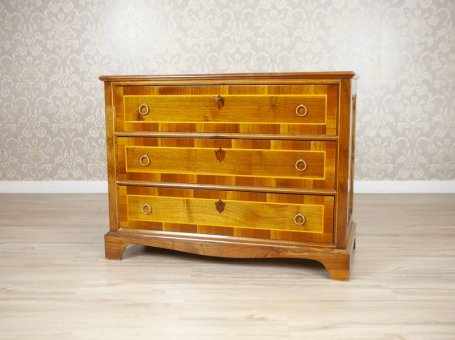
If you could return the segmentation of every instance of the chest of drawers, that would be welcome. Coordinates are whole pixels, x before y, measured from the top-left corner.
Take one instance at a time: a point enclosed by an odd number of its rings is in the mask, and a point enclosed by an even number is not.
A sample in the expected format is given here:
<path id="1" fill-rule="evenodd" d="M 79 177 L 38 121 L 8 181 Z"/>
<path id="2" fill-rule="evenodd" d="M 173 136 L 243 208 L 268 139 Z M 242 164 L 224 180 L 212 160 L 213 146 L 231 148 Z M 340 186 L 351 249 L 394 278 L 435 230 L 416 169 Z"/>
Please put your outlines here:
<path id="1" fill-rule="evenodd" d="M 349 279 L 350 256 L 355 243 L 355 224 L 352 220 L 355 123 L 355 80 L 353 72 L 329 72 L 325 73 L 273 73 L 165 76 L 104 76 L 106 125 L 109 195 L 109 231 L 105 236 L 105 251 L 107 259 L 120 259 L 128 244 L 139 244 L 204 255 L 241 258 L 299 258 L 320 261 L 333 279 Z"/>

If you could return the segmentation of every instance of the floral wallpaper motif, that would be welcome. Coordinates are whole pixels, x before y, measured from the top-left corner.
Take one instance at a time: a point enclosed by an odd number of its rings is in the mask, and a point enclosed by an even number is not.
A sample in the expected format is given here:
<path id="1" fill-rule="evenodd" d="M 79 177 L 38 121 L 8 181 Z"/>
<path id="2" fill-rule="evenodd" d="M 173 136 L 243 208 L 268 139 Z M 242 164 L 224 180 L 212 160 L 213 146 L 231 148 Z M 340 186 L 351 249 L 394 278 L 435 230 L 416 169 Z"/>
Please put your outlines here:
<path id="1" fill-rule="evenodd" d="M 356 175 L 357 179 L 442 180 L 455 179 L 455 0 L 323 0 L 317 1 L 275 0 L 2 0 L 0 7 L 0 180 L 93 180 L 106 179 L 103 100 L 102 83 L 96 78 L 102 74 L 148 74 L 283 71 L 354 70 L 360 75 L 358 90 L 357 152 Z"/>

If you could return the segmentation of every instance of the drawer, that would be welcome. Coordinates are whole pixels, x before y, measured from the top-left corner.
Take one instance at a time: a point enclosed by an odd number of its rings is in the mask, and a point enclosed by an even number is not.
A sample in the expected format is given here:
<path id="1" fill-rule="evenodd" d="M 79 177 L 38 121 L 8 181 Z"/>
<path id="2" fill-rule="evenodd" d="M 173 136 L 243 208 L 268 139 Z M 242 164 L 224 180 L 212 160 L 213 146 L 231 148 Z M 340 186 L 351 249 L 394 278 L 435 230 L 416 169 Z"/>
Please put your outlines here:
<path id="1" fill-rule="evenodd" d="M 118 180 L 136 180 L 189 183 L 279 187 L 334 190 L 335 170 L 336 142 L 332 141 L 247 140 L 209 139 L 170 138 L 126 138 L 119 137 L 117 141 L 118 153 L 117 159 L 118 163 Z"/>
<path id="2" fill-rule="evenodd" d="M 250 85 L 226 86 L 200 86 L 119 86 L 115 88 L 116 127 L 118 131 L 203 132 L 248 133 L 325 134 L 336 135 L 336 116 L 338 105 L 338 85 L 270 85 L 254 86 Z"/>
<path id="3" fill-rule="evenodd" d="M 333 216 L 334 200 L 333 196 L 317 196 L 228 191 L 162 188 L 150 187 L 137 187 L 119 186 L 119 211 L 120 227 L 134 229 L 155 230 L 220 235 L 278 240 L 320 242 L 326 243 L 332 242 L 333 230 Z"/>

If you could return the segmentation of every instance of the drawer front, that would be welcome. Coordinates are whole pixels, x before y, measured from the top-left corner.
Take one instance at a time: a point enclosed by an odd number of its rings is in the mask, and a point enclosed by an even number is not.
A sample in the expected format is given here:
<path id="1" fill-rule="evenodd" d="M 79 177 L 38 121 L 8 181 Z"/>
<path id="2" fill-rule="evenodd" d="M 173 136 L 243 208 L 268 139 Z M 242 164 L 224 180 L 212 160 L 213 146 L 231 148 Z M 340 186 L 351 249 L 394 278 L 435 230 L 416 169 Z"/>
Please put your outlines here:
<path id="1" fill-rule="evenodd" d="M 120 86 L 115 88 L 116 127 L 118 131 L 202 132 L 249 133 L 276 133 L 336 134 L 337 90 L 337 85 L 277 85 L 257 86 L 239 85 L 237 86 Z"/>
<path id="2" fill-rule="evenodd" d="M 332 196 L 315 196 L 208 190 L 176 189 L 148 187 L 135 187 L 119 186 L 119 207 L 120 227 L 136 229 L 169 231 L 257 238 L 265 239 L 328 243 L 332 242 L 333 230 L 333 214 L 334 200 Z"/>
<path id="3" fill-rule="evenodd" d="M 139 180 L 190 183 L 284 187 L 308 189 L 334 189 L 336 142 L 265 140 L 192 139 L 178 138 L 118 138 L 118 178 L 122 180 Z"/>

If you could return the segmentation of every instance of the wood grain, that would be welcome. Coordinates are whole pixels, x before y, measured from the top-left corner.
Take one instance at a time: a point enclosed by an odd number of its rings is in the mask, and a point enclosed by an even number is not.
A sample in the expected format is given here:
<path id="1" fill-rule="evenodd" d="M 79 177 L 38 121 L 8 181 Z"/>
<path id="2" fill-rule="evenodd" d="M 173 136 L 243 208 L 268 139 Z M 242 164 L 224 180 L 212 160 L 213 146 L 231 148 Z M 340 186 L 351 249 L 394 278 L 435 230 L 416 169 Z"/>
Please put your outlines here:
<path id="1" fill-rule="evenodd" d="M 115 128 L 115 109 L 113 105 L 114 100 L 113 95 L 112 85 L 109 81 L 104 83 L 105 101 L 105 112 L 106 134 L 107 162 L 108 191 L 109 193 L 109 227 L 111 231 L 117 231 L 117 192 L 116 183 L 117 177 L 116 156 L 117 152 L 115 146 L 116 144 L 114 132 Z"/>
<path id="2" fill-rule="evenodd" d="M 123 254 L 123 261 L 105 261 L 102 242 L 108 220 L 108 199 L 106 194 L 45 195 L 3 194 L 0 199 L 0 338 L 9 340 L 30 339 L 170 339 L 211 340 L 215 338 L 260 340 L 293 339 L 452 339 L 455 332 L 455 195 L 355 195 L 355 218 L 358 223 L 356 248 L 351 260 L 351 276 L 348 282 L 328 280 L 328 274 L 320 263 L 298 259 L 236 259 L 201 256 L 142 246 L 129 246 Z"/>
<path id="3" fill-rule="evenodd" d="M 336 124 L 338 89 L 338 85 L 239 85 L 219 86 L 199 84 L 198 86 L 141 86 L 135 85 L 123 86 L 117 85 L 115 89 L 116 127 L 117 131 L 208 132 L 261 133 L 320 134 L 336 135 Z M 303 117 L 296 116 L 296 107 L 301 104 L 307 106 L 307 115 Z M 139 108 L 142 104 L 147 105 L 149 113 L 145 115 L 139 114 Z M 218 96 L 223 97 L 222 104 L 219 108 L 214 99 Z"/>
<path id="4" fill-rule="evenodd" d="M 170 188 L 191 189 L 214 190 L 224 191 L 233 189 L 232 185 L 213 185 L 185 183 L 167 182 L 158 182 L 123 180 L 117 180 L 116 184 L 123 186 L 134 186 Z M 248 186 L 235 185 L 235 190 L 240 192 L 245 191 L 265 193 L 299 194 L 298 195 L 302 194 L 302 190 L 295 188 L 276 188 L 270 187 Z M 304 191 L 306 195 L 334 195 L 337 193 L 332 190 L 322 190 L 318 189 L 314 190 L 309 189 Z"/>
<path id="5" fill-rule="evenodd" d="M 348 241 L 349 231 L 349 224 L 348 217 L 349 203 L 348 182 L 352 174 L 350 169 L 352 161 L 350 151 L 350 147 L 352 140 L 351 135 L 354 122 L 351 121 L 351 85 L 356 80 L 346 79 L 342 79 L 340 83 L 340 99 L 339 103 L 340 107 L 338 121 L 338 131 L 337 170 L 336 189 L 337 193 L 336 198 L 335 231 L 337 248 L 341 249 L 345 249 Z"/>
<path id="6" fill-rule="evenodd" d="M 244 185 L 289 188 L 334 190 L 335 184 L 335 159 L 337 146 L 335 142 L 264 140 L 197 139 L 179 138 L 117 138 L 117 179 L 122 180 L 164 181 L 169 182 L 209 184 Z M 295 164 L 302 159 L 306 164 L 306 171 L 298 171 Z M 149 164 L 143 166 L 139 161 L 145 155 L 149 160 Z M 222 161 L 217 159 L 216 154 L 217 150 L 222 150 L 224 156 Z M 298 166 L 302 166 L 301 161 Z"/>
<path id="7" fill-rule="evenodd" d="M 334 198 L 330 196 L 321 196 L 278 194 L 253 192 L 198 190 L 152 187 L 135 187 L 119 186 L 119 227 L 133 229 L 139 233 L 143 230 L 156 230 L 200 234 L 233 236 L 233 243 L 238 242 L 240 237 L 301 242 L 333 243 L 333 218 Z M 296 225 L 293 218 L 299 213 L 303 214 L 307 220 L 302 226 Z M 220 214 L 216 209 L 215 203 L 220 200 L 225 203 L 225 210 Z M 147 215 L 142 213 L 142 208 L 147 203 L 151 209 L 151 213 Z M 186 237 L 182 234 L 180 238 Z"/>
<path id="8" fill-rule="evenodd" d="M 164 92 L 162 87 L 133 87 L 134 91 L 126 87 L 122 90 L 124 94 L 125 116 L 125 121 L 164 122 L 213 122 L 220 123 L 243 122 L 259 123 L 270 122 L 303 124 L 324 124 L 326 117 L 326 95 L 296 95 L 292 96 L 286 95 L 239 95 L 223 94 L 220 99 L 222 102 L 219 108 L 214 98 L 219 96 L 223 88 L 207 89 L 206 92 L 213 92 L 208 95 L 193 95 L 153 94 Z M 296 116 L 296 107 L 304 104 L 308 111 L 305 117 Z M 173 88 L 165 87 L 166 93 L 172 90 L 178 93 L 185 92 L 189 87 L 179 88 Z M 138 111 L 139 107 L 144 104 L 149 108 L 149 114 L 141 115 Z M 148 92 L 152 94 L 127 95 L 132 92 Z"/>
<path id="9" fill-rule="evenodd" d="M 313 81 L 323 78 L 328 79 L 333 79 L 336 81 L 341 78 L 352 78 L 357 76 L 354 71 L 333 71 L 329 72 L 280 72 L 272 73 L 268 72 L 262 73 L 242 73 L 220 74 L 185 74 L 163 75 L 103 75 L 98 78 L 103 81 L 128 82 L 138 83 L 142 82 L 153 83 L 158 83 L 162 82 L 167 83 L 181 82 L 184 81 L 189 82 L 193 81 L 198 82 L 210 80 L 212 82 L 227 83 L 238 82 L 243 80 L 252 83 L 263 83 L 269 81 L 275 82 L 295 80 L 298 82 L 305 82 L 306 79 Z"/>
<path id="10" fill-rule="evenodd" d="M 220 226 L 236 228 L 245 228 L 276 231 L 289 231 L 319 233 L 323 232 L 324 205 L 303 204 L 299 205 L 264 203 L 260 202 L 250 202 L 230 200 L 174 197 L 129 195 L 127 199 L 127 219 L 133 221 L 146 221 L 181 224 L 194 224 L 202 226 Z M 294 223 L 294 217 L 298 214 L 303 214 L 306 222 L 302 225 Z M 217 202 L 223 206 L 222 211 L 216 209 Z M 148 208 L 147 213 L 142 212 L 144 205 Z M 299 216 L 299 224 L 304 218 Z M 333 205 L 326 207 L 333 209 Z"/>
<path id="11" fill-rule="evenodd" d="M 287 245 L 268 242 L 258 242 L 254 240 L 245 238 L 233 243 L 232 238 L 222 238 L 218 236 L 210 238 L 193 235 L 184 238 L 180 237 L 175 233 L 165 233 L 153 231 L 142 235 L 125 231 L 115 232 L 108 232 L 105 236 L 105 241 L 109 247 L 113 259 L 120 259 L 125 248 L 125 244 L 138 244 L 186 252 L 206 256 L 213 256 L 231 258 L 298 258 L 315 260 L 321 263 L 325 268 L 329 274 L 330 278 L 338 280 L 348 280 L 350 273 L 351 252 L 353 251 L 355 230 L 355 222 L 350 228 L 352 233 L 349 235 L 347 249 L 343 250 L 331 248 L 318 248 L 301 244 Z"/>
<path id="12" fill-rule="evenodd" d="M 283 257 L 275 249 L 286 255 L 321 260 L 333 278 L 345 279 L 349 277 L 350 254 L 355 238 L 354 222 L 349 218 L 352 211 L 352 177 L 354 141 L 353 88 L 353 73 L 269 74 L 257 74 L 211 76 L 101 77 L 108 85 L 106 114 L 114 115 L 107 122 L 109 148 L 108 157 L 110 164 L 110 190 L 117 204 L 111 231 L 105 237 L 107 258 L 120 258 L 127 243 L 161 246 L 206 255 L 208 246 L 213 256 L 233 256 L 232 251 L 240 251 L 246 239 L 271 242 L 264 248 L 252 248 L 247 253 L 254 257 L 266 256 L 270 250 L 277 257 Z M 286 252 L 285 242 L 299 243 L 297 252 Z M 227 239 L 216 253 L 217 236 Z M 173 234 L 162 243 L 163 232 Z M 303 228 L 297 228 L 298 221 L 305 221 Z M 117 186 L 112 188 L 113 178 Z"/>
<path id="13" fill-rule="evenodd" d="M 332 136 L 322 135 L 302 135 L 280 134 L 281 135 L 273 134 L 257 134 L 235 133 L 197 133 L 185 132 L 184 136 L 185 138 L 226 139 L 238 140 L 238 139 L 261 140 L 265 140 L 269 139 L 276 140 L 296 140 L 319 141 L 337 141 L 338 139 L 337 135 Z M 136 137 L 168 138 L 182 138 L 182 132 L 165 132 L 143 131 L 124 132 L 118 131 L 114 131 L 114 135 L 120 137 Z"/>

